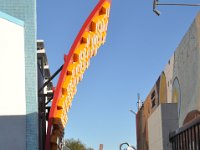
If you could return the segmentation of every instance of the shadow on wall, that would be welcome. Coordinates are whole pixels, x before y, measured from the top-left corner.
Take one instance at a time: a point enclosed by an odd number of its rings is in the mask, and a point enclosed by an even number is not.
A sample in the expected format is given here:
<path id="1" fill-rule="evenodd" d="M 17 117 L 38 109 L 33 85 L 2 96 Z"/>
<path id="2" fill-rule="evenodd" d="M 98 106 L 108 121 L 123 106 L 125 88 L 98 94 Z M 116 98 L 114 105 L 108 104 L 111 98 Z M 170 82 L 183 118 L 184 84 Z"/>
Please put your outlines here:
<path id="1" fill-rule="evenodd" d="M 26 116 L 24 115 L 17 115 L 15 116 L 0 116 L 0 133 L 1 131 L 0 138 L 0 150 L 12 150 L 16 149 L 21 150 L 25 150 L 26 148 Z"/>
<path id="2" fill-rule="evenodd" d="M 38 150 L 39 148 L 39 135 L 38 131 L 39 133 L 38 128 L 38 113 L 34 112 L 36 113 L 31 113 L 26 115 L 26 142 L 27 140 L 26 145 L 26 149 L 33 150 Z M 19 150 L 21 150 L 20 148 Z"/>
<path id="3" fill-rule="evenodd" d="M 35 127 L 30 127 L 30 125 L 27 129 L 26 124 L 26 122 L 29 121 L 36 122 L 34 121 L 38 118 L 38 114 L 36 113 L 31 113 L 33 114 L 25 115 L 16 115 L 0 116 L 0 150 L 26 150 L 26 144 L 27 138 L 31 139 L 35 141 L 38 140 L 38 135 L 26 135 L 27 131 L 25 130 L 33 130 L 35 131 L 31 133 L 37 133 Z M 34 145 L 32 146 L 38 148 L 38 145 Z"/>

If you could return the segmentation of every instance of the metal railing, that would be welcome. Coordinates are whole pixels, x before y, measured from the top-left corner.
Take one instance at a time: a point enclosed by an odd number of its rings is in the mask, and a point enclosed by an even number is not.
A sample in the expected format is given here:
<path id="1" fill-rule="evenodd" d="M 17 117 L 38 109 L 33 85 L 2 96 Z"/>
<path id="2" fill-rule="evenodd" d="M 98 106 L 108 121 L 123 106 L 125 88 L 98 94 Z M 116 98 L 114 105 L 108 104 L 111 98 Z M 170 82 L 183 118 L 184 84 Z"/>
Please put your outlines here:
<path id="1" fill-rule="evenodd" d="M 171 143 L 172 149 L 173 150 L 200 150 L 200 116 L 193 121 L 189 123 L 175 131 L 170 133 L 170 134 L 169 138 Z"/>

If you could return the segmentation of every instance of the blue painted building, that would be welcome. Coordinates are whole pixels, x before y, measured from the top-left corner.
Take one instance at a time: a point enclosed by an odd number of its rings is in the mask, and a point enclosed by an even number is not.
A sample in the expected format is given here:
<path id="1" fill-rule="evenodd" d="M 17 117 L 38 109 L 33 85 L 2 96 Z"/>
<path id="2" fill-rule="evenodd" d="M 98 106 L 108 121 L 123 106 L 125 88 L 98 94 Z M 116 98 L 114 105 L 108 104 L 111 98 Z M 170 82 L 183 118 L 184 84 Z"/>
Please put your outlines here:
<path id="1" fill-rule="evenodd" d="M 4 150 L 14 150 L 12 149 L 21 150 L 39 150 L 38 131 L 38 103 L 37 90 L 38 92 L 37 83 L 37 61 L 36 34 L 36 0 L 0 0 L 0 70 L 1 68 L 0 83 L 1 84 L 0 93 L 0 149 Z"/>

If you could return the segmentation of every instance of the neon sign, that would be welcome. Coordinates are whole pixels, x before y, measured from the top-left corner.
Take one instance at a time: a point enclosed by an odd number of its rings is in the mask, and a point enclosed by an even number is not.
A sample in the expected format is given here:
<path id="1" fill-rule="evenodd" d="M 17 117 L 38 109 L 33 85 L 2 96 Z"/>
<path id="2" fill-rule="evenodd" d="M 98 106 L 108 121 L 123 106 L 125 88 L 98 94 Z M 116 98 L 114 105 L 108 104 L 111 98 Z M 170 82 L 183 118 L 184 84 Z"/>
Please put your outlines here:
<path id="1" fill-rule="evenodd" d="M 47 132 L 45 150 L 57 150 L 59 146 L 59 143 L 61 143 L 64 135 L 64 129 L 67 123 L 67 113 L 71 106 L 73 98 L 77 91 L 76 85 L 82 80 L 84 72 L 87 70 L 90 64 L 90 59 L 97 54 L 99 47 L 105 43 L 110 10 L 111 0 L 100 0 L 82 27 L 73 44 L 69 52 L 69 54 L 64 56 L 64 65 L 59 78 L 57 86 L 54 93 L 54 97 L 52 103 L 48 120 L 48 127 Z"/>

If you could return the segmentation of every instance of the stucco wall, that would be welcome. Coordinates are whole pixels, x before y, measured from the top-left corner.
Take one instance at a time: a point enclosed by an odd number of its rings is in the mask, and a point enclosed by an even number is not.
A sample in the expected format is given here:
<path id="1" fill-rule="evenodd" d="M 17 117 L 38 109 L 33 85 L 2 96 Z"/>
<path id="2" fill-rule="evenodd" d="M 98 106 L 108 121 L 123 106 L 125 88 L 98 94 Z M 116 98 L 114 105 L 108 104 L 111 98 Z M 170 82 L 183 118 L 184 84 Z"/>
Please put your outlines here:
<path id="1" fill-rule="evenodd" d="M 194 21 L 186 34 L 179 45 L 175 52 L 174 62 L 173 81 L 176 77 L 178 79 L 180 87 L 180 99 L 178 102 L 178 108 L 179 108 L 178 112 L 180 112 L 179 117 L 179 127 L 181 127 L 186 116 L 190 111 L 195 110 L 195 109 L 200 110 L 200 49 L 199 45 L 200 29 L 200 14 L 198 14 L 198 15 Z"/>
<path id="2" fill-rule="evenodd" d="M 160 79 L 159 77 L 156 83 L 153 87 L 149 94 L 145 100 L 144 104 L 142 106 L 138 112 L 136 116 L 137 132 L 137 149 L 140 150 L 149 150 L 149 142 L 148 133 L 149 135 L 148 126 L 148 119 L 150 115 L 154 112 L 159 105 L 159 87 Z M 155 100 L 155 104 L 153 107 L 152 104 L 152 93 L 154 93 L 155 91 L 155 96 L 153 98 Z"/>
<path id="3" fill-rule="evenodd" d="M 157 108 L 152 114 L 149 118 L 148 121 L 149 140 L 149 150 L 171 150 L 171 145 L 169 141 L 169 132 L 173 131 L 178 128 L 178 121 L 177 108 L 177 104 L 173 103 L 169 104 L 165 103 L 166 104 L 160 104 Z"/>
<path id="4" fill-rule="evenodd" d="M 172 103 L 172 91 L 173 77 L 174 63 L 174 53 L 171 58 L 169 60 L 163 71 L 164 71 L 164 73 L 166 77 L 167 91 L 167 103 Z"/>

